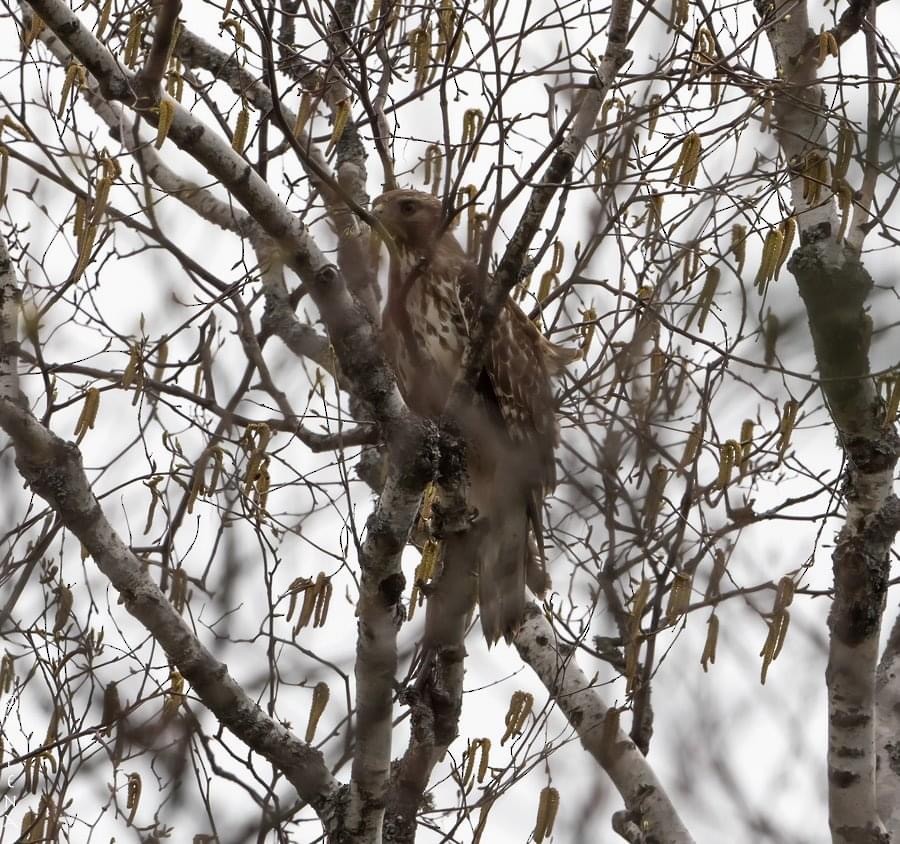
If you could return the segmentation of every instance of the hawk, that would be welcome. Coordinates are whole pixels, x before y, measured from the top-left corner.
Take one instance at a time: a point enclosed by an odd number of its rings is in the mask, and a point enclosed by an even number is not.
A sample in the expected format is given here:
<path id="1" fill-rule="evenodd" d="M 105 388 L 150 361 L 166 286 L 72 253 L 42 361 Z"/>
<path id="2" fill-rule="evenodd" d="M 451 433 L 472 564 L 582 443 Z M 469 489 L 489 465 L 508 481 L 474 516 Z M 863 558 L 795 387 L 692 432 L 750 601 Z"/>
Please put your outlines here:
<path id="1" fill-rule="evenodd" d="M 478 594 L 483 632 L 490 646 L 503 635 L 509 642 L 517 629 L 524 611 L 526 583 L 536 594 L 543 594 L 549 584 L 537 547 L 541 542 L 541 509 L 544 496 L 556 486 L 554 451 L 558 438 L 551 379 L 579 354 L 550 342 L 513 301 L 507 299 L 490 339 L 484 368 L 475 387 L 476 400 L 457 423 L 468 445 L 469 505 L 477 514 Z M 395 371 L 406 403 L 417 413 L 436 420 L 442 414 L 468 341 L 468 327 L 476 316 L 479 276 L 477 267 L 443 223 L 442 204 L 436 197 L 413 190 L 392 190 L 377 198 L 372 209 L 393 239 L 387 302 L 383 319 L 385 352 Z"/>

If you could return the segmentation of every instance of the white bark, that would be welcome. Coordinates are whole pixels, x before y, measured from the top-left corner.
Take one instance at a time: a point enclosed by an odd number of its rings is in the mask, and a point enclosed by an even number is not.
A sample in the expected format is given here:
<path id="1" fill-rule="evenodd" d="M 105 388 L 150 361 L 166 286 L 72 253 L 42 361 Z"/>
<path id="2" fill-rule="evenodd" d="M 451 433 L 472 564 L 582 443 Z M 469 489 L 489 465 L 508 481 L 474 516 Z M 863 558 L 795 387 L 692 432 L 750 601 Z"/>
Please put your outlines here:
<path id="1" fill-rule="evenodd" d="M 878 756 L 877 779 L 877 799 L 878 811 L 891 841 L 900 840 L 900 616 L 898 616 L 878 669 L 876 691 L 876 745 Z"/>
<path id="2" fill-rule="evenodd" d="M 805 0 L 777 0 L 776 4 L 758 3 L 757 7 L 769 15 L 772 22 L 767 29 L 781 81 L 773 84 L 777 136 L 788 164 L 792 168 L 791 189 L 799 234 L 823 223 L 829 224 L 831 235 L 836 233 L 840 223 L 837 206 L 831 190 L 831 169 L 829 164 L 828 175 L 820 189 L 818 202 L 810 203 L 804 196 L 805 179 L 797 171 L 810 153 L 830 154 L 824 92 L 816 77 L 817 67 L 807 49 L 811 32 Z"/>
<path id="3" fill-rule="evenodd" d="M 875 679 L 880 623 L 888 579 L 890 547 L 897 530 L 897 500 L 893 495 L 893 474 L 899 446 L 892 426 L 885 427 L 872 384 L 868 356 L 871 321 L 863 309 L 872 281 L 859 262 L 852 258 L 853 244 L 847 248 L 836 241 L 840 223 L 831 185 L 832 181 L 824 95 L 818 82 L 805 0 L 781 0 L 772 6 L 759 2 L 783 83 L 774 90 L 778 139 L 792 169 L 791 187 L 802 243 L 787 266 L 795 276 L 807 311 L 823 389 L 848 460 L 847 515 L 833 554 L 835 593 L 829 621 L 830 633 L 827 678 L 829 697 L 829 741 L 828 756 L 829 816 L 832 839 L 837 844 L 887 841 L 876 798 Z M 805 180 L 799 172 L 809 153 L 826 156 L 829 164 L 816 205 L 804 197 Z"/>
<path id="4" fill-rule="evenodd" d="M 871 321 L 863 309 L 872 281 L 851 251 L 829 240 L 812 240 L 799 248 L 789 263 L 806 307 L 824 394 L 847 458 L 846 517 L 832 556 L 835 586 L 829 621 L 830 634 L 827 678 L 829 697 L 829 742 L 828 771 L 830 822 L 833 841 L 849 844 L 885 841 L 876 801 L 875 681 L 880 625 L 890 568 L 890 548 L 900 523 L 900 507 L 893 493 L 893 474 L 900 448 L 893 426 L 884 426 L 883 411 L 873 391 L 868 354 Z"/>
<path id="5" fill-rule="evenodd" d="M 575 661 L 573 652 L 560 646 L 549 622 L 537 606 L 531 604 L 526 610 L 525 620 L 514 641 L 523 660 L 531 666 L 579 736 L 583 746 L 605 770 L 621 795 L 633 821 L 638 820 L 647 840 L 667 844 L 687 844 L 693 840 L 648 761 L 624 732 L 619 730 L 613 743 L 605 748 L 602 741 L 604 719 L 609 707 Z"/>
<path id="6" fill-rule="evenodd" d="M 868 837 L 859 837 L 861 830 L 866 835 L 882 830 L 876 805 L 873 667 L 877 661 L 878 639 L 867 638 L 858 645 L 848 645 L 833 634 L 830 641 L 828 674 L 829 684 L 829 722 L 828 749 L 829 807 L 833 841 L 840 842 L 869 841 Z"/>
<path id="7" fill-rule="evenodd" d="M 357 733 L 351 773 L 350 798 L 347 811 L 346 828 L 360 844 L 380 844 L 391 765 L 392 705 L 397 662 L 396 636 L 401 620 L 398 610 L 405 583 L 400 564 L 400 557 L 409 529 L 417 515 L 421 494 L 420 490 L 406 487 L 395 470 L 389 474 L 375 511 L 369 519 L 363 559 L 355 673 L 356 683 Z M 397 546 L 396 537 L 403 537 Z"/>

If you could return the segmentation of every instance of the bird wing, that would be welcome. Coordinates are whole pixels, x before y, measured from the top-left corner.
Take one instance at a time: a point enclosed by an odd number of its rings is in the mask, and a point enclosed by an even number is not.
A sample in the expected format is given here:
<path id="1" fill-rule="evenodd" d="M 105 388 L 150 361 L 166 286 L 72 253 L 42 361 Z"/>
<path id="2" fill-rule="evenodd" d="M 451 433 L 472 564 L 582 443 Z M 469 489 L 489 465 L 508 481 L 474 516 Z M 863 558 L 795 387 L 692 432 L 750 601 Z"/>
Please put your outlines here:
<path id="1" fill-rule="evenodd" d="M 555 488 L 556 477 L 554 451 L 558 440 L 555 401 L 545 348 L 547 343 L 538 329 L 513 302 L 507 300 L 491 338 L 486 366 L 506 428 L 507 433 L 516 451 L 534 467 L 534 475 L 530 481 L 544 493 Z"/>
<path id="2" fill-rule="evenodd" d="M 481 423 L 470 465 L 470 495 L 493 529 L 481 544 L 481 569 L 479 591 L 483 628 L 489 643 L 504 634 L 508 639 L 513 633 L 524 609 L 524 584 L 540 596 L 549 586 L 543 550 L 543 499 L 556 485 L 555 447 L 558 437 L 552 379 L 578 354 L 549 342 L 514 302 L 507 299 L 490 338 L 484 369 L 476 385 Z M 477 268 L 471 263 L 461 268 L 458 276 L 463 309 L 468 323 L 477 318 Z"/>

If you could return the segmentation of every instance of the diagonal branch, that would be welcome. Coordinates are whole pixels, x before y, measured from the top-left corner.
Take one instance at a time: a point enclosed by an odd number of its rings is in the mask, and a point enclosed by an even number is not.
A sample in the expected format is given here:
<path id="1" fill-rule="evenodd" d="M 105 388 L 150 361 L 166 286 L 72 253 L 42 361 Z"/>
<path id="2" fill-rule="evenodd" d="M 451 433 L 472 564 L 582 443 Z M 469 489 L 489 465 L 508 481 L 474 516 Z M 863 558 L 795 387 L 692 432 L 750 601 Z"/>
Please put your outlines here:
<path id="1" fill-rule="evenodd" d="M 241 204 L 284 254 L 287 265 L 296 272 L 308 289 L 326 324 L 339 361 L 355 396 L 367 404 L 388 433 L 388 439 L 397 443 L 406 442 L 411 429 L 422 426 L 408 412 L 396 387 L 393 375 L 379 351 L 375 329 L 365 310 L 351 296 L 340 273 L 321 251 L 302 223 L 285 206 L 248 162 L 236 153 L 226 140 L 211 130 L 173 99 L 174 114 L 168 138 L 207 169 Z M 58 0 L 36 0 L 30 5 L 96 79 L 105 98 L 136 107 L 133 78 L 97 39 L 83 27 L 75 14 Z M 157 114 L 151 109 L 138 109 L 140 116 L 155 126 Z"/>
<path id="2" fill-rule="evenodd" d="M 80 450 L 49 431 L 26 408 L 17 384 L 17 339 L 14 307 L 18 297 L 13 266 L 4 241 L 0 239 L 0 348 L 0 424 L 14 444 L 18 469 L 33 490 L 51 505 L 66 528 L 76 535 L 121 596 L 126 609 L 153 635 L 199 697 L 226 728 L 279 769 L 325 820 L 332 814 L 339 787 L 325 765 L 322 754 L 297 738 L 251 700 L 219 661 L 200 642 L 110 524 L 93 494 L 82 466 Z"/>
<path id="3" fill-rule="evenodd" d="M 556 640 L 552 626 L 538 607 L 531 603 L 526 609 L 525 620 L 513 641 L 522 659 L 531 666 L 580 738 L 582 745 L 608 774 L 622 797 L 631 820 L 642 830 L 644 837 L 640 840 L 665 842 L 669 844 L 690 844 L 693 840 L 647 760 L 627 735 L 618 728 L 614 737 L 608 736 L 605 721 L 609 709 L 575 661 L 573 652 L 566 652 Z"/>
<path id="4" fill-rule="evenodd" d="M 529 248 L 539 229 L 545 213 L 557 191 L 563 186 L 573 170 L 579 156 L 593 130 L 604 101 L 620 69 L 632 56 L 627 46 L 632 4 L 632 0 L 615 0 L 611 6 L 608 41 L 605 52 L 588 89 L 571 117 L 571 130 L 562 138 L 539 184 L 534 188 L 525 211 L 512 236 L 494 274 L 492 283 L 486 286 L 478 319 L 470 329 L 469 342 L 449 402 L 450 410 L 464 405 L 483 363 L 488 340 L 510 291 L 517 282 Z"/>

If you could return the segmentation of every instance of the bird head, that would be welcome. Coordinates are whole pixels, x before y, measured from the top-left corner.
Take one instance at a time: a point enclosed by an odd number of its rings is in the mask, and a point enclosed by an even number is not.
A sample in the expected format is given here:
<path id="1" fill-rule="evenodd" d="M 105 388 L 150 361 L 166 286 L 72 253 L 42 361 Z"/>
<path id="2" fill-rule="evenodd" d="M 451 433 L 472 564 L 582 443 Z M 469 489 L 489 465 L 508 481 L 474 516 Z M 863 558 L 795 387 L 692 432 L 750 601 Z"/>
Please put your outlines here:
<path id="1" fill-rule="evenodd" d="M 412 250 L 419 250 L 434 245 L 434 239 L 441 226 L 442 216 L 442 205 L 440 200 L 429 194 L 413 190 L 393 190 L 380 195 L 373 204 L 372 212 L 398 244 Z"/>

